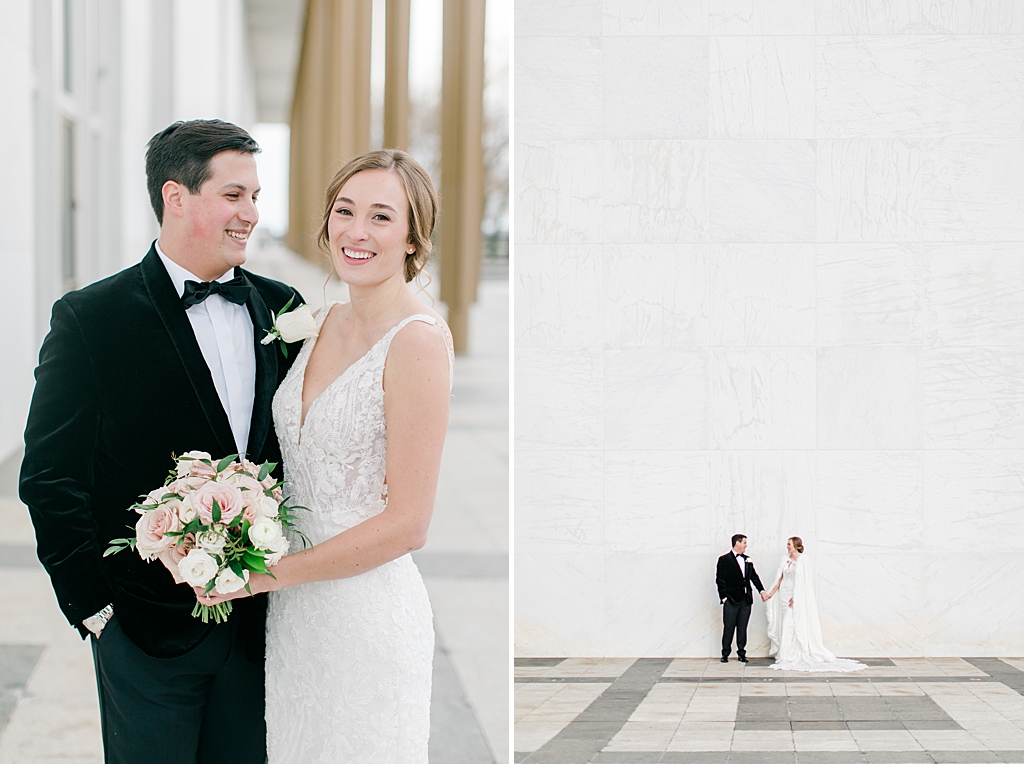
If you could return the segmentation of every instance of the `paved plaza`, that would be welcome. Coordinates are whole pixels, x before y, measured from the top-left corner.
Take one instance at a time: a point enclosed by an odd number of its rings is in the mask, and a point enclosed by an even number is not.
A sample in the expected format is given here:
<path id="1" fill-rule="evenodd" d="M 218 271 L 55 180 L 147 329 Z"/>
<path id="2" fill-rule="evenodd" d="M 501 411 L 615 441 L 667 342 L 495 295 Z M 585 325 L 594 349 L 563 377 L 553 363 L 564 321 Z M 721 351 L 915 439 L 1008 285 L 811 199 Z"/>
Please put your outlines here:
<path id="1" fill-rule="evenodd" d="M 534 764 L 896 764 L 974 764 L 984 762 L 1024 762 L 1024 659 L 970 658 L 862 658 L 869 668 L 854 674 L 810 674 L 772 670 L 769 659 L 752 659 L 746 666 L 735 659 L 724 665 L 717 659 L 672 659 L 520 658 L 515 660 L 515 762 Z"/>
<path id="2" fill-rule="evenodd" d="M 470 352 L 456 358 L 456 379 L 435 515 L 427 545 L 414 556 L 424 577 L 434 611 L 437 639 L 434 667 L 430 752 L 430 764 L 508 764 L 508 280 L 499 273 L 480 284 L 479 299 L 471 312 Z M 0 764 L 99 764 L 102 760 L 96 689 L 90 649 L 60 615 L 48 578 L 35 557 L 34 537 L 27 512 L 15 496 L 19 457 L 0 464 L 0 525 L 5 532 L 0 544 L 0 614 Z M 324 289 L 322 272 L 291 253 L 267 242 L 250 257 L 251 269 L 296 285 L 313 308 L 345 295 L 335 283 Z"/>

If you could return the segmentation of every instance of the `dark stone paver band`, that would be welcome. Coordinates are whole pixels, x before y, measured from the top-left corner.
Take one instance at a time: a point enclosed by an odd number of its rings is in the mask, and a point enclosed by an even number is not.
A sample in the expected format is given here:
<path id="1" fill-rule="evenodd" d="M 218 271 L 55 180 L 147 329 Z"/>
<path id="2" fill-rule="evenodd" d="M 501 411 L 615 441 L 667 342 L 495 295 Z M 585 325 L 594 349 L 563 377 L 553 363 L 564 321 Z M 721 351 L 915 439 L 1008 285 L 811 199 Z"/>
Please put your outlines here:
<path id="1" fill-rule="evenodd" d="M 997 658 L 964 658 L 964 660 L 987 674 L 994 680 L 1000 682 L 1013 689 L 1019 694 L 1024 695 L 1024 672 L 1009 664 Z"/>
<path id="2" fill-rule="evenodd" d="M 522 759 L 525 764 L 589 764 L 622 728 L 671 663 L 671 659 L 638 659 L 580 714 L 541 748 Z"/>

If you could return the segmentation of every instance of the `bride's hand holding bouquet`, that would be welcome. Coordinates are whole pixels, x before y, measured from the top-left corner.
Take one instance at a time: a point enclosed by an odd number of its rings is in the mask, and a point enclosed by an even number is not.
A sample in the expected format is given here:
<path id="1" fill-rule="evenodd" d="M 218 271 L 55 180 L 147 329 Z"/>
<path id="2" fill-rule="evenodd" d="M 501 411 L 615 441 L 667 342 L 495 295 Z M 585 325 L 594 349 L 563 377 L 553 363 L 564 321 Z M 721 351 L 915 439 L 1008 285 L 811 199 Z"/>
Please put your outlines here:
<path id="1" fill-rule="evenodd" d="M 164 485 L 152 491 L 131 507 L 141 515 L 135 527 L 136 537 L 112 540 L 104 556 L 133 547 L 145 561 L 160 560 L 178 583 L 187 583 L 195 589 L 199 599 L 192 613 L 206 623 L 211 617 L 218 623 L 225 621 L 232 610 L 231 595 L 245 591 L 252 595 L 253 577 L 274 577 L 270 570 L 290 549 L 284 530 L 291 527 L 295 518 L 293 511 L 302 508 L 286 504 L 281 483 L 271 476 L 275 463 L 255 464 L 235 454 L 215 462 L 207 452 L 191 451 L 178 458 Z"/>

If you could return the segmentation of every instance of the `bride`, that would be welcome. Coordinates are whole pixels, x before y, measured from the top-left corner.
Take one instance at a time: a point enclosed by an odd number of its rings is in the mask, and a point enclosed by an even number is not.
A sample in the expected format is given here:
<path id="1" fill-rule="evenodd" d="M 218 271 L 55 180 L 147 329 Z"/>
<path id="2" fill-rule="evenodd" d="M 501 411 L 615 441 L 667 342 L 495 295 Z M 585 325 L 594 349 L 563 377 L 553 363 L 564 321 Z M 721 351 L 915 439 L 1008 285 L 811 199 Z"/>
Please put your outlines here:
<path id="1" fill-rule="evenodd" d="M 793 536 L 787 542 L 788 557 L 781 562 L 774 587 L 769 591 L 767 604 L 768 634 L 771 644 L 769 653 L 777 658 L 772 668 L 781 670 L 815 672 L 851 672 L 865 669 L 866 665 L 853 660 L 839 659 L 823 645 L 815 593 L 814 577 L 807 560 L 801 558 L 804 548 L 801 538 Z"/>
<path id="2" fill-rule="evenodd" d="M 249 581 L 253 593 L 269 592 L 266 659 L 268 750 L 270 764 L 332 762 L 351 764 L 426 764 L 433 646 L 432 612 L 422 580 L 408 552 L 423 546 L 433 508 L 448 417 L 453 357 L 451 337 L 441 317 L 423 304 L 406 286 L 426 264 L 439 204 L 435 190 L 425 170 L 403 151 L 385 150 L 366 153 L 346 163 L 328 186 L 319 237 L 351 295 L 349 303 L 328 305 L 318 316 L 319 336 L 307 340 L 273 400 L 274 421 L 283 452 L 287 493 L 310 512 L 300 512 L 300 527 L 313 546 L 283 558 L 272 570 L 276 578 L 254 574 Z"/>

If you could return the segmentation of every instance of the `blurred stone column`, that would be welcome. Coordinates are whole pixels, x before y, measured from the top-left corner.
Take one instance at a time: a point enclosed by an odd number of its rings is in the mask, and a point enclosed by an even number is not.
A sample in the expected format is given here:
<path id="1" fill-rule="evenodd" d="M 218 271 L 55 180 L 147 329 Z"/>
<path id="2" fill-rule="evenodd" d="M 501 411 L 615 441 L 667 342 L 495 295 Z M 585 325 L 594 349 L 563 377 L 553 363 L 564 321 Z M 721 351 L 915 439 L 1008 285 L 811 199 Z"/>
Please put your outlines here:
<path id="1" fill-rule="evenodd" d="M 444 0 L 441 156 L 441 183 L 442 213 L 439 234 L 441 298 L 448 306 L 448 319 L 457 352 L 466 352 L 468 338 L 468 309 L 475 300 L 481 253 L 481 226 L 484 202 L 484 174 L 482 145 L 484 64 L 485 0 Z"/>
<path id="2" fill-rule="evenodd" d="M 409 110 L 408 87 L 410 16 L 410 0 L 386 0 L 386 54 L 385 77 L 384 130 L 384 147 L 406 150 L 408 146 L 408 126 Z"/>
<path id="3" fill-rule="evenodd" d="M 325 190 L 331 178 L 346 161 L 369 148 L 370 122 L 370 56 L 372 0 L 308 0 L 291 116 L 289 228 L 287 238 L 289 248 L 315 262 L 322 263 L 324 256 L 313 239 L 321 221 Z"/>

